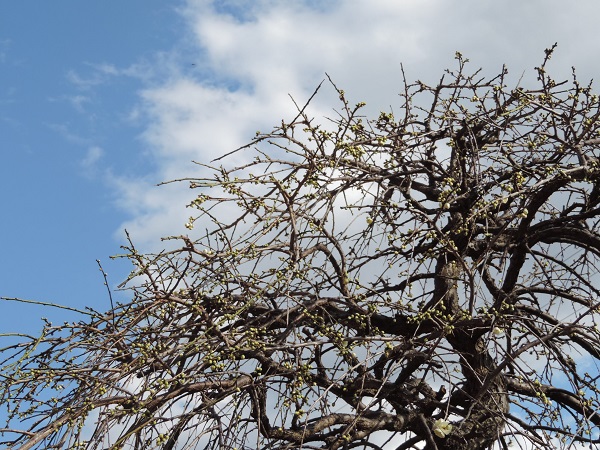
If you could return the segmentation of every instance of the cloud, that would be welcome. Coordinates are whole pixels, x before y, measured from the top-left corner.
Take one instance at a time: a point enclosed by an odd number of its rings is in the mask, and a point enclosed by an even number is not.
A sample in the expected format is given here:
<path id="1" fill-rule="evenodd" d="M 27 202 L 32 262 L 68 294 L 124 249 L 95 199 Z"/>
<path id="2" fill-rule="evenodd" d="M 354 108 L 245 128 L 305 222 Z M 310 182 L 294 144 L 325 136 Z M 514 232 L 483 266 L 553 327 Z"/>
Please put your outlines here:
<path id="1" fill-rule="evenodd" d="M 176 56 L 177 52 L 171 54 L 163 52 L 155 53 L 153 60 L 141 59 L 130 64 L 124 67 L 120 67 L 106 62 L 102 63 L 88 63 L 87 65 L 92 69 L 93 73 L 92 80 L 99 79 L 101 83 L 117 77 L 124 77 L 137 79 L 144 83 L 151 83 L 157 78 L 165 79 L 167 74 L 175 68 L 172 59 Z"/>
<path id="2" fill-rule="evenodd" d="M 69 70 L 66 75 L 67 80 L 72 84 L 81 90 L 88 90 L 99 85 L 103 84 L 105 81 L 105 77 L 101 76 L 99 73 L 95 73 L 91 76 L 85 77 L 80 74 L 74 70 Z"/>
<path id="3" fill-rule="evenodd" d="M 190 161 L 207 162 L 249 141 L 258 129 L 264 131 L 295 113 L 290 95 L 303 104 L 327 73 L 348 95 L 350 101 L 366 101 L 369 114 L 400 107 L 397 94 L 402 88 L 402 63 L 408 79 L 436 83 L 446 67 L 455 67 L 454 54 L 458 49 L 472 60 L 472 68 L 484 67 L 488 75 L 497 74 L 506 62 L 515 83 L 525 73 L 524 83 L 535 80 L 533 67 L 541 62 L 543 50 L 559 40 L 560 46 L 551 66 L 562 76 L 568 76 L 571 65 L 581 66 L 585 75 L 597 69 L 597 63 L 587 56 L 596 45 L 591 21 L 600 14 L 600 4 L 585 0 L 574 5 L 536 0 L 526 3 L 513 0 L 503 3 L 432 0 L 409 0 L 401 2 L 390 0 L 342 0 L 325 2 L 272 0 L 228 1 L 188 0 L 180 11 L 187 24 L 179 44 L 169 52 L 157 53 L 155 61 L 140 61 L 123 70 L 106 63 L 95 67 L 102 76 L 137 76 L 146 86 L 140 90 L 140 102 L 132 108 L 131 118 L 146 125 L 142 137 L 149 150 L 148 155 L 155 163 L 156 171 L 139 178 L 128 178 L 113 174 L 112 182 L 118 189 L 119 203 L 130 210 L 131 218 L 123 227 L 134 230 L 133 237 L 149 245 L 165 231 L 179 229 L 188 218 L 184 206 L 192 195 L 184 184 L 155 188 L 157 182 L 199 175 L 201 169 Z M 327 86 L 313 102 L 311 112 L 318 118 L 332 114 L 332 108 L 338 107 L 334 90 Z M 574 8 L 583 24 L 565 23 L 564 18 Z M 94 83 L 97 78 L 81 79 L 72 74 L 73 80 L 83 86 Z"/>
<path id="4" fill-rule="evenodd" d="M 77 133 L 72 131 L 70 126 L 68 124 L 48 123 L 45 125 L 52 130 L 56 132 L 61 136 L 67 141 L 74 144 L 79 145 L 89 145 L 89 138 L 83 137 Z"/>
<path id="5" fill-rule="evenodd" d="M 7 59 L 8 51 L 12 43 L 13 42 L 9 39 L 0 39 L 0 63 L 5 63 Z"/>
<path id="6" fill-rule="evenodd" d="M 86 155 L 81 161 L 81 165 L 84 169 L 88 170 L 93 168 L 104 155 L 104 150 L 97 146 L 93 146 L 87 149 Z"/>
<path id="7" fill-rule="evenodd" d="M 67 99 L 71 104 L 78 112 L 82 113 L 86 110 L 85 109 L 84 105 L 90 102 L 91 101 L 89 97 L 81 95 L 76 95 L 72 96 L 68 96 Z"/>
<path id="8" fill-rule="evenodd" d="M 85 64 L 86 69 L 84 75 L 81 70 L 69 70 L 66 74 L 66 78 L 78 91 L 91 91 L 98 87 L 106 85 L 117 77 L 135 78 L 145 83 L 149 83 L 153 78 L 162 74 L 161 69 L 165 68 L 165 64 L 159 64 L 157 68 L 150 66 L 160 61 L 161 54 L 157 53 L 155 56 L 156 61 L 151 62 L 145 60 L 141 60 L 133 62 L 129 65 L 122 68 L 110 63 L 105 62 L 99 63 L 91 63 L 89 62 Z M 164 59 L 171 57 L 171 55 L 163 54 Z"/>

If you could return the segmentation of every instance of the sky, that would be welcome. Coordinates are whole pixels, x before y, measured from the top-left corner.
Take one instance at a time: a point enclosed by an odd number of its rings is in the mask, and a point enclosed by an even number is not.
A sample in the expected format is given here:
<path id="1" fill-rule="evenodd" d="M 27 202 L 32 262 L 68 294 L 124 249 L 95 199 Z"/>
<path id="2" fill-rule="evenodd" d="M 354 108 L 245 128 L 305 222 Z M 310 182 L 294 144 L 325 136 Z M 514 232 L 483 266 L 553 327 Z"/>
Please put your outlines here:
<path id="1" fill-rule="evenodd" d="M 141 251 L 161 250 L 161 236 L 183 234 L 189 211 L 184 207 L 194 196 L 184 182 L 158 187 L 159 182 L 199 175 L 202 170 L 191 161 L 207 162 L 249 141 L 258 129 L 265 131 L 295 114 L 291 97 L 303 104 L 327 74 L 356 102 L 365 101 L 369 112 L 387 111 L 401 103 L 397 95 L 402 89 L 401 64 L 409 81 L 437 82 L 445 69 L 455 67 L 454 52 L 458 50 L 489 75 L 497 74 L 505 63 L 514 82 L 532 83 L 546 47 L 559 44 L 549 68 L 556 78 L 568 78 L 574 65 L 581 80 L 593 79 L 600 67 L 597 19 L 600 15 L 600 4 L 595 0 L 562 1 L 556 0 L 298 0 L 63 0 L 43 1 L 21 0 L 0 2 L 0 296 L 58 303 L 76 308 L 110 309 L 110 304 L 96 260 L 101 260 L 112 289 L 122 281 L 130 270 L 127 262 L 108 259 L 119 252 L 127 230 Z M 42 315 L 58 322 L 72 318 L 64 311 L 0 300 L 0 333 L 39 331 Z M 315 99 L 311 112 L 317 117 L 329 116 L 336 105 L 334 91 L 328 86 Z M 126 299 L 127 293 L 114 293 L 117 298 Z"/>

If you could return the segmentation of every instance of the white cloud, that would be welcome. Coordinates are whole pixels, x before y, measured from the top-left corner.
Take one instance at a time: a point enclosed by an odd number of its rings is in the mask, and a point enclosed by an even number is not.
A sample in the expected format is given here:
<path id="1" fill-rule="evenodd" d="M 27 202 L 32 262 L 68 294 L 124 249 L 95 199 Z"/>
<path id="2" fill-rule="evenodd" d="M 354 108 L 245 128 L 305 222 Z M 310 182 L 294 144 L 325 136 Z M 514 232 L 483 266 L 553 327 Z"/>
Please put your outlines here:
<path id="1" fill-rule="evenodd" d="M 46 126 L 60 135 L 67 141 L 79 145 L 85 145 L 89 144 L 89 138 L 83 137 L 76 132 L 72 131 L 71 127 L 67 124 L 49 123 Z"/>
<path id="2" fill-rule="evenodd" d="M 132 119 L 148 121 L 143 137 L 150 150 L 148 156 L 156 162 L 157 171 L 141 179 L 111 179 L 119 188 L 121 204 L 129 209 L 132 219 L 123 226 L 136 231 L 132 237 L 148 244 L 160 237 L 157 233 L 173 234 L 188 218 L 184 206 L 192 195 L 185 185 L 154 188 L 156 182 L 192 176 L 201 170 L 190 161 L 207 162 L 249 141 L 257 130 L 265 131 L 294 113 L 289 94 L 302 104 L 328 72 L 353 101 L 368 101 L 367 111 L 374 113 L 381 109 L 398 108 L 398 93 L 402 87 L 400 64 L 404 65 L 409 82 L 418 79 L 431 83 L 438 82 L 444 68 L 454 66 L 454 51 L 459 50 L 472 60 L 473 69 L 483 66 L 488 74 L 498 73 L 503 63 L 507 63 L 515 81 L 526 70 L 533 76 L 533 67 L 541 62 L 544 49 L 558 40 L 560 44 L 553 66 L 563 75 L 568 75 L 571 65 L 582 66 L 584 74 L 596 69 L 597 63 L 587 56 L 594 45 L 592 19 L 600 14 L 600 4 L 587 0 L 569 6 L 556 0 L 523 2 L 512 0 L 502 4 L 489 2 L 434 0 L 338 0 L 323 7 L 321 2 L 270 0 L 212 2 L 207 0 L 188 0 L 181 12 L 188 25 L 178 48 L 157 54 L 155 62 L 141 61 L 121 70 L 107 63 L 95 67 L 104 76 L 136 76 L 147 84 L 140 92 L 140 103 L 132 109 Z M 330 114 L 337 105 L 334 90 L 326 87 L 314 102 L 312 112 L 318 117 Z M 582 24 L 564 23 L 567 7 L 570 15 L 574 7 Z M 97 79 L 83 80 L 72 74 L 73 81 L 83 86 Z M 189 61 L 196 61 L 196 66 L 189 71 Z"/>
<path id="3" fill-rule="evenodd" d="M 103 83 L 104 83 L 105 79 L 98 72 L 89 77 L 84 77 L 74 70 L 69 70 L 66 75 L 67 80 L 79 89 L 82 90 L 88 90 Z"/>
<path id="4" fill-rule="evenodd" d="M 10 39 L 0 39 L 0 63 L 5 63 L 7 58 L 8 50 L 12 42 Z"/>
<path id="5" fill-rule="evenodd" d="M 87 149 L 86 155 L 81 162 L 81 166 L 85 169 L 89 169 L 93 168 L 99 160 L 103 157 L 104 153 L 103 149 L 97 146 L 93 146 Z"/>
<path id="6" fill-rule="evenodd" d="M 68 70 L 66 74 L 66 78 L 74 87 L 80 91 L 88 92 L 98 87 L 105 85 L 117 77 L 124 77 L 137 79 L 144 83 L 149 83 L 156 77 L 160 75 L 164 75 L 164 70 L 173 64 L 167 60 L 173 57 L 173 55 L 163 54 L 155 54 L 156 61 L 150 62 L 142 59 L 134 62 L 123 68 L 118 67 L 113 64 L 107 63 L 85 63 L 86 69 L 85 71 Z M 80 95 L 71 98 L 86 98 Z"/>
<path id="7" fill-rule="evenodd" d="M 90 102 L 90 98 L 86 96 L 82 95 L 73 95 L 75 96 L 71 96 L 67 97 L 67 99 L 71 104 L 78 112 L 83 113 L 85 109 L 84 106 L 85 104 Z"/>

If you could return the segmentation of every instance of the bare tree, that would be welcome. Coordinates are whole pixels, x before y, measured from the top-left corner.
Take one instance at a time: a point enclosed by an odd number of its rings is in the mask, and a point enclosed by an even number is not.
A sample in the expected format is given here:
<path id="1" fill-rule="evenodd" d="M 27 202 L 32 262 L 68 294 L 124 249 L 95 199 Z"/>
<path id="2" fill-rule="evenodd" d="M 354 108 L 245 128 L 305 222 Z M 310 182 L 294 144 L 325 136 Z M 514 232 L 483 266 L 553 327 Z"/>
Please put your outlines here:
<path id="1" fill-rule="evenodd" d="M 41 336 L 3 349 L 2 402 L 10 411 L 3 444 L 13 448 L 310 449 L 506 449 L 511 443 L 518 448 L 569 448 L 600 443 L 599 378 L 600 341 L 599 320 L 600 208 L 600 100 L 587 84 L 553 81 L 545 70 L 552 48 L 537 71 L 539 86 L 532 89 L 507 87 L 506 70 L 491 80 L 467 71 L 464 58 L 433 87 L 420 82 L 405 85 L 398 114 L 382 113 L 373 121 L 359 115 L 363 104 L 352 105 L 337 87 L 341 105 L 336 117 L 318 124 L 307 112 L 310 101 L 294 117 L 235 153 L 236 167 L 200 167 L 206 177 L 187 181 L 200 192 L 191 203 L 190 236 L 171 237 L 175 249 L 152 255 L 139 254 L 132 244 L 126 250 L 133 264 L 131 300 L 103 314 L 90 310 L 80 323 L 46 326 Z"/>

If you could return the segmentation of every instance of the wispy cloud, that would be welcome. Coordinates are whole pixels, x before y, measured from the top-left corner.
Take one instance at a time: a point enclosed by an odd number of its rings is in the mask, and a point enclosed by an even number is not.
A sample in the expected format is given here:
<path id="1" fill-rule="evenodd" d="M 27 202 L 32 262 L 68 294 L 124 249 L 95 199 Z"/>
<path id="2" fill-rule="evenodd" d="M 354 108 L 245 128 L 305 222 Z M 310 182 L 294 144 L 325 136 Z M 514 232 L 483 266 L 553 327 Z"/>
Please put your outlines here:
<path id="1" fill-rule="evenodd" d="M 70 96 L 66 96 L 65 98 L 73 107 L 77 112 L 81 113 L 85 113 L 85 105 L 91 102 L 91 98 L 89 96 L 81 95 L 74 95 Z"/>
<path id="2" fill-rule="evenodd" d="M 0 39 L 0 63 L 5 63 L 7 59 L 8 50 L 11 44 L 11 40 L 9 39 Z"/>
<path id="3" fill-rule="evenodd" d="M 93 168 L 104 155 L 104 150 L 97 146 L 91 146 L 87 151 L 85 157 L 81 161 L 81 165 L 83 168 L 88 170 Z"/>
<path id="4" fill-rule="evenodd" d="M 68 142 L 82 146 L 86 146 L 90 144 L 90 139 L 82 136 L 76 132 L 71 129 L 68 124 L 62 123 L 63 124 L 55 123 L 47 123 L 46 126 L 57 133 Z"/>
<path id="5" fill-rule="evenodd" d="M 66 75 L 67 80 L 79 89 L 84 90 L 88 90 L 105 82 L 105 77 L 101 76 L 97 71 L 90 76 L 86 77 L 74 70 L 69 70 Z"/>
<path id="6" fill-rule="evenodd" d="M 111 82 L 118 77 L 129 77 L 139 79 L 143 81 L 148 81 L 149 76 L 154 76 L 160 71 L 155 68 L 151 69 L 148 62 L 141 60 L 133 63 L 125 67 L 119 67 L 113 64 L 105 62 L 99 63 L 85 63 L 86 70 L 81 69 L 77 70 L 72 69 L 67 71 L 66 78 L 74 87 L 82 91 L 88 91 Z M 160 56 L 156 55 L 157 59 Z"/>
<path id="7" fill-rule="evenodd" d="M 83 176 L 89 179 L 95 179 L 98 177 L 104 177 L 108 169 L 101 167 L 100 163 L 105 155 L 105 152 L 100 146 L 93 145 L 88 147 L 83 158 L 79 161 L 80 173 Z"/>

